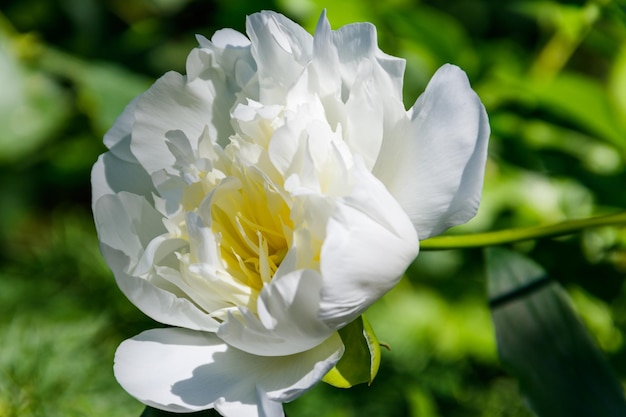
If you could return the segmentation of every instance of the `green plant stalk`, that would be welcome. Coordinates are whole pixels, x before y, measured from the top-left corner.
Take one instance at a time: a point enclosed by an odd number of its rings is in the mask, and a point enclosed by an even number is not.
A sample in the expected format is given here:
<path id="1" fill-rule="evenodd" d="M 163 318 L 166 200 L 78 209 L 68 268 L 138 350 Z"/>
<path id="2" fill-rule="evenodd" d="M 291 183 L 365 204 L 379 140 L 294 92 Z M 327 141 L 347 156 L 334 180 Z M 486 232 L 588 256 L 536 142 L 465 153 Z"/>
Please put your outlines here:
<path id="1" fill-rule="evenodd" d="M 540 53 L 530 69 L 530 74 L 534 76 L 546 79 L 550 79 L 556 76 L 564 67 L 579 46 L 584 40 L 594 25 L 601 16 L 602 2 L 594 0 L 589 0 L 585 5 L 580 7 L 580 12 L 583 17 L 579 27 L 577 27 L 574 34 L 570 33 L 561 25 L 556 31 L 554 35 L 548 42 Z"/>
<path id="2" fill-rule="evenodd" d="M 577 220 L 572 220 L 544 226 L 537 226 L 503 230 L 491 232 L 452 236 L 441 236 L 428 239 L 421 242 L 421 250 L 427 251 L 472 248 L 484 247 L 507 244 L 528 240 L 533 240 L 542 238 L 562 236 L 572 234 L 588 228 L 604 226 L 612 226 L 626 224 L 626 212 Z"/>

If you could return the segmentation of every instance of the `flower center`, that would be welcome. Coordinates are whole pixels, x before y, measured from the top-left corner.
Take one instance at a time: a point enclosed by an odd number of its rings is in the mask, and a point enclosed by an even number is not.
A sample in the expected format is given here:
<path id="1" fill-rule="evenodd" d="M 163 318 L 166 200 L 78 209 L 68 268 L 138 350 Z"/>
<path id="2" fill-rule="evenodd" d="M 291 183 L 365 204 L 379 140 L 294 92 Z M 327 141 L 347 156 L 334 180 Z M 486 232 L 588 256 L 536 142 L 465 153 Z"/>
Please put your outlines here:
<path id="1" fill-rule="evenodd" d="M 213 198 L 211 208 L 212 231 L 220 236 L 220 251 L 225 268 L 232 277 L 256 291 L 260 291 L 264 285 L 271 280 L 290 247 L 293 224 L 290 218 L 290 207 L 278 188 L 273 184 L 256 169 L 241 167 L 239 175 L 220 185 Z"/>

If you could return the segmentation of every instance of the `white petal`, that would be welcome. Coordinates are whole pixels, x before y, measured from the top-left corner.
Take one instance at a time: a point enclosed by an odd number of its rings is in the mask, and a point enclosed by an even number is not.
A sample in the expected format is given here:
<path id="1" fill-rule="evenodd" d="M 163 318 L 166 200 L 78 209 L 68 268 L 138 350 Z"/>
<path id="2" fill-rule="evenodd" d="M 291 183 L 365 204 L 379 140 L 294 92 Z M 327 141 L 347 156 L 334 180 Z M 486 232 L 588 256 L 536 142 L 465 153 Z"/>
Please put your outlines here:
<path id="1" fill-rule="evenodd" d="M 94 212 L 94 216 L 103 255 L 114 274 L 117 284 L 130 301 L 148 316 L 162 323 L 202 330 L 216 330 L 218 323 L 188 300 L 177 296 L 170 288 L 164 288 L 164 284 L 152 273 L 153 280 L 149 281 L 145 276 L 133 276 L 132 273 L 137 267 L 151 241 L 162 233 L 163 229 L 159 214 L 141 197 L 126 193 L 115 195 L 107 195 L 98 200 Z M 153 256 L 157 256 L 158 247 L 154 250 Z"/>
<path id="2" fill-rule="evenodd" d="M 230 46 L 234 47 L 238 47 L 245 48 L 250 46 L 250 41 L 246 36 L 239 32 L 229 28 L 216 31 L 211 38 L 211 42 L 216 46 L 220 48 L 226 48 Z M 205 38 L 199 37 L 198 39 L 201 46 L 205 47 L 207 46 Z"/>
<path id="3" fill-rule="evenodd" d="M 180 262 L 172 268 L 157 269 L 160 275 L 186 294 L 188 298 L 198 305 L 205 311 L 215 314 L 222 309 L 230 309 L 234 306 L 249 303 L 253 290 L 247 285 L 234 279 L 224 270 L 219 253 L 215 234 L 207 227 L 203 223 L 196 213 L 188 212 L 186 218 L 187 229 L 190 239 L 188 251 L 190 257 L 184 256 L 185 262 Z"/>
<path id="4" fill-rule="evenodd" d="M 150 177 L 142 166 L 137 163 L 130 162 L 120 159 L 113 152 L 108 152 L 101 155 L 93 166 L 91 174 L 92 194 L 92 210 L 94 210 L 96 202 L 103 196 L 109 194 L 114 194 L 123 191 L 130 192 L 144 197 L 150 200 L 152 195 L 155 191 Z"/>
<path id="5" fill-rule="evenodd" d="M 136 97 L 125 109 L 115 122 L 113 126 L 104 136 L 104 143 L 111 151 L 101 155 L 92 169 L 92 211 L 97 200 L 103 195 L 116 193 L 122 191 L 128 191 L 150 199 L 154 189 L 151 178 L 132 153 L 130 147 L 132 126 L 134 122 L 134 115 L 138 100 Z"/>
<path id="6" fill-rule="evenodd" d="M 312 53 L 313 43 L 312 36 L 301 27 L 284 16 L 273 12 L 265 11 L 248 16 L 246 23 L 247 32 L 252 43 L 251 52 L 257 64 L 258 76 L 262 94 L 259 98 L 265 104 L 279 104 L 287 89 L 293 85 L 304 69 L 309 60 Z"/>
<path id="7" fill-rule="evenodd" d="M 105 195 L 96 202 L 94 213 L 95 222 L 100 242 L 122 252 L 130 258 L 133 267 L 137 264 L 147 244 L 154 238 L 164 233 L 166 230 L 161 221 L 161 216 L 149 203 L 145 198 L 131 193 L 122 192 L 114 195 Z"/>
<path id="8" fill-rule="evenodd" d="M 258 300 L 258 317 L 244 311 L 241 318 L 232 316 L 218 329 L 218 336 L 231 345 L 249 353 L 266 356 L 280 356 L 293 354 L 307 350 L 327 339 L 334 331 L 318 318 L 318 313 L 322 280 L 318 272 L 311 270 L 296 270 L 283 275 L 280 269 L 270 283 L 263 288 Z"/>
<path id="9" fill-rule="evenodd" d="M 136 158 L 130 153 L 130 138 L 134 121 L 134 116 L 139 96 L 132 100 L 125 108 L 121 115 L 116 120 L 111 128 L 106 133 L 103 140 L 104 144 L 120 159 L 131 162 L 136 162 Z"/>
<path id="10" fill-rule="evenodd" d="M 375 162 L 383 140 L 383 122 L 384 112 L 382 95 L 388 94 L 388 90 L 383 84 L 378 86 L 372 61 L 362 61 L 357 70 L 357 76 L 353 84 L 345 107 L 347 114 L 345 139 L 353 153 L 362 157 L 367 168 L 371 170 Z"/>
<path id="11" fill-rule="evenodd" d="M 405 60 L 385 54 L 377 47 L 377 36 L 375 26 L 369 23 L 357 23 L 344 26 L 333 33 L 333 37 L 341 64 L 340 69 L 344 84 L 347 91 L 352 88 L 352 84 L 358 71 L 358 67 L 365 58 L 368 58 L 382 67 L 388 78 L 387 83 L 388 88 L 380 93 L 385 93 L 399 100 L 402 100 L 402 84 L 405 65 Z"/>
<path id="12" fill-rule="evenodd" d="M 318 78 L 316 94 L 321 97 L 325 97 L 330 94 L 341 97 L 341 73 L 337 70 L 340 68 L 338 52 L 336 47 L 333 42 L 333 34 L 330 27 L 330 24 L 326 16 L 326 11 L 324 10 L 319 18 L 315 32 L 313 50 L 313 60 L 312 65 Z"/>
<path id="13" fill-rule="evenodd" d="M 317 80 L 315 91 L 323 100 L 326 112 L 323 117 L 328 119 L 330 125 L 334 127 L 339 124 L 344 130 L 344 139 L 353 153 L 362 157 L 369 170 L 373 167 L 378 155 L 386 126 L 401 117 L 406 117 L 406 112 L 402 103 L 402 82 L 405 64 L 403 60 L 385 54 L 377 47 L 375 26 L 366 23 L 347 25 L 332 33 L 324 12 L 319 20 L 314 39 L 314 59 L 308 69 L 313 80 Z"/>
<path id="14" fill-rule="evenodd" d="M 217 322 L 187 299 L 179 297 L 171 290 L 161 288 L 164 284 L 157 286 L 143 278 L 130 275 L 124 271 L 128 263 L 127 258 L 121 252 L 114 250 L 107 246 L 101 244 L 101 249 L 103 254 L 114 273 L 116 281 L 120 289 L 133 304 L 145 314 L 156 321 L 173 326 L 181 326 L 191 329 L 207 331 L 216 331 L 218 326 Z"/>
<path id="15" fill-rule="evenodd" d="M 210 81 L 230 86 L 233 93 L 243 90 L 254 75 L 256 68 L 250 49 L 250 41 L 242 34 L 231 29 L 225 29 L 215 32 L 210 41 L 200 35 L 196 36 L 201 48 L 194 49 L 188 56 L 186 68 L 188 80 L 191 81 L 198 77 Z M 244 93 L 244 97 L 251 97 Z"/>
<path id="16" fill-rule="evenodd" d="M 258 405 L 259 417 L 284 417 L 284 413 L 282 403 L 272 400 L 268 397 L 266 392 L 261 388 L 257 385 L 257 397 Z"/>
<path id="17" fill-rule="evenodd" d="M 132 134 L 131 150 L 149 173 L 170 167 L 175 163 L 175 158 L 168 149 L 166 138 L 175 131 L 182 131 L 190 142 L 192 149 L 198 149 L 198 140 L 206 127 L 208 134 L 214 142 L 225 144 L 233 131 L 230 125 L 229 111 L 235 100 L 234 92 L 230 91 L 224 81 L 220 79 L 208 81 L 198 78 L 188 83 L 186 77 L 174 72 L 169 72 L 156 81 L 154 85 L 141 96 L 137 104 Z"/>
<path id="18" fill-rule="evenodd" d="M 418 253 L 418 243 L 416 233 L 407 216 L 381 183 L 368 172 L 359 159 L 355 159 L 355 184 L 351 195 L 342 199 L 329 220 L 327 228 L 327 236 L 321 250 L 321 270 L 324 281 L 320 311 L 320 316 L 328 325 L 338 328 L 348 324 L 397 283 L 403 273 Z"/>
<path id="19" fill-rule="evenodd" d="M 452 226 L 466 222 L 475 215 L 480 201 L 489 133 L 489 127 L 486 112 L 478 97 L 471 88 L 464 72 L 455 66 L 445 65 L 437 71 L 424 92 L 409 113 L 411 120 L 410 132 L 402 132 L 385 138 L 374 172 L 400 204 L 412 220 L 421 240 L 439 233 Z"/>
<path id="20" fill-rule="evenodd" d="M 323 377 L 343 353 L 343 346 L 338 335 L 334 335 L 316 348 L 296 355 L 280 357 L 264 357 L 252 355 L 228 346 L 212 334 L 177 328 L 166 328 L 146 331 L 122 343 L 116 353 L 114 372 L 117 380 L 129 393 L 144 403 L 163 410 L 178 412 L 188 412 L 214 408 L 227 417 L 281 416 L 281 408 L 272 403 L 292 400 L 310 388 Z"/>

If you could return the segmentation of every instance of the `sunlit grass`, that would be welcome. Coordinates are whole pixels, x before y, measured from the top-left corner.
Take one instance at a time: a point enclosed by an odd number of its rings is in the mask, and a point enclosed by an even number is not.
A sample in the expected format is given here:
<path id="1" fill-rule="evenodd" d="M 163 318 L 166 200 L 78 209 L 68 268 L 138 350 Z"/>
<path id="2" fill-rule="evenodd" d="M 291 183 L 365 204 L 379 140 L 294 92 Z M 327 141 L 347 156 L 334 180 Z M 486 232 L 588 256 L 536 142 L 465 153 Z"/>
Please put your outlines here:
<path id="1" fill-rule="evenodd" d="M 38 224 L 38 233 L 34 234 L 26 228 L 13 234 L 13 243 L 5 254 L 11 256 L 11 262 L 0 271 L 0 413 L 1 417 L 139 415 L 142 407 L 118 386 L 112 374 L 113 354 L 128 321 L 119 321 L 126 303 L 115 287 L 112 279 L 101 261 L 94 233 L 86 213 L 75 212 L 68 216 L 57 216 L 47 225 Z"/>

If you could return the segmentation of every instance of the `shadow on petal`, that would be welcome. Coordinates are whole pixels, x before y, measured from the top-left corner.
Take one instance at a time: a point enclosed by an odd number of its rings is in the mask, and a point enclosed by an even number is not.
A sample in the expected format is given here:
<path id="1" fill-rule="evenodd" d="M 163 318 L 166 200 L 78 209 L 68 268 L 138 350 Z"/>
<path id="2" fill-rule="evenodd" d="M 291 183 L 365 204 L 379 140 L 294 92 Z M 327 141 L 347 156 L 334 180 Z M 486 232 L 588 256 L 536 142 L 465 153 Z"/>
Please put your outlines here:
<path id="1" fill-rule="evenodd" d="M 241 369 L 245 361 L 238 360 L 238 355 L 233 352 L 217 352 L 212 355 L 212 363 L 201 365 L 195 368 L 191 377 L 173 384 L 171 390 L 173 394 L 179 396 L 184 403 L 198 407 L 209 406 L 215 404 L 236 402 L 256 407 L 254 382 L 250 378 L 246 378 Z"/>

